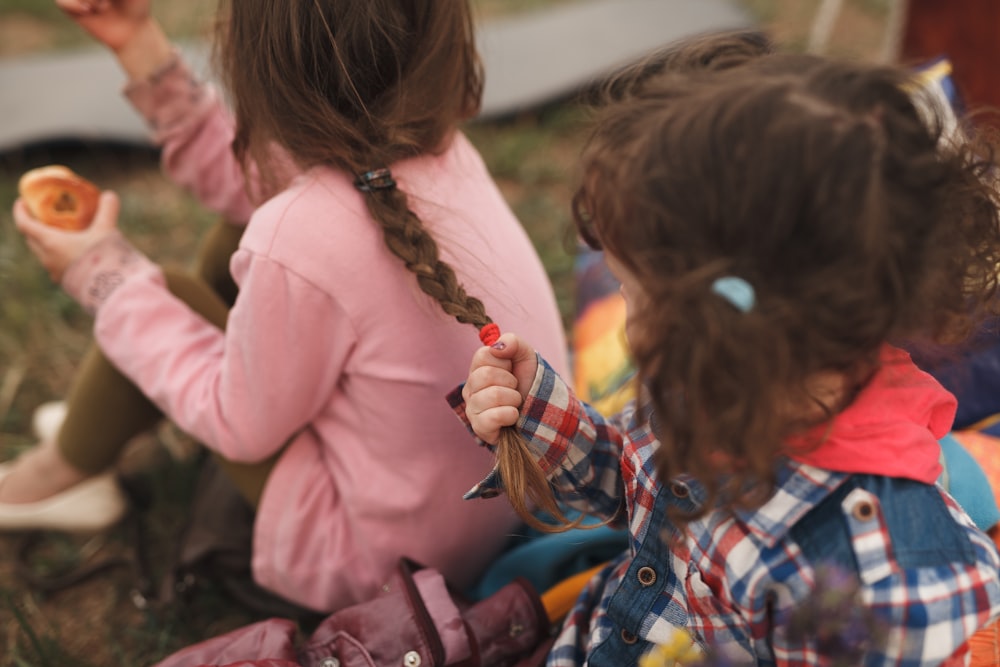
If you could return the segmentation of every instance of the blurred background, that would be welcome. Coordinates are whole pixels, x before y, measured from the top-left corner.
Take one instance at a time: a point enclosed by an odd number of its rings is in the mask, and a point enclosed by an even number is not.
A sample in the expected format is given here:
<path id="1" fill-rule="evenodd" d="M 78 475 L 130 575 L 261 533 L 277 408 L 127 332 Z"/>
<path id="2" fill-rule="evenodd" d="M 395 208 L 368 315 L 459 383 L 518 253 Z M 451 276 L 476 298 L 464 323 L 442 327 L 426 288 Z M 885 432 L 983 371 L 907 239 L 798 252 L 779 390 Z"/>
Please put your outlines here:
<path id="1" fill-rule="evenodd" d="M 122 197 L 121 225 L 129 238 L 156 261 L 185 264 L 212 215 L 162 177 L 154 149 L 130 144 L 114 144 L 92 139 L 18 145 L 0 153 L 0 460 L 11 458 L 33 443 L 29 419 L 37 404 L 64 396 L 82 353 L 90 341 L 90 319 L 48 279 L 13 226 L 10 211 L 21 172 L 53 162 L 66 165 Z M 144 665 L 202 637 L 216 635 L 252 619 L 219 596 L 206 595 L 184 608 L 163 611 L 139 610 L 129 598 L 134 578 L 126 567 L 115 568 L 84 584 L 48 596 L 30 588 L 13 563 L 23 541 L 0 536 L 0 661 L 5 665 Z M 573 241 L 568 205 L 575 178 L 574 164 L 586 124 L 586 111 L 573 96 L 563 96 L 534 108 L 470 124 L 467 130 L 538 249 L 551 278 L 568 328 L 573 318 Z M 898 4 L 895 0 L 728 0 L 787 50 L 820 50 L 831 54 L 870 59 L 885 58 L 887 47 L 898 47 Z M 0 68 L 42 54 L 70 53 L 93 43 L 48 0 L 0 0 Z M 153 555 L 166 553 L 181 519 L 192 477 L 181 454 L 192 445 L 171 426 L 166 425 L 136 445 L 138 460 L 156 458 L 162 466 L 149 479 L 158 508 L 147 516 Z M 53 537 L 31 555 L 31 566 L 41 573 L 85 560 L 128 553 L 130 537 L 120 532 L 91 540 Z M 202 0 L 172 0 L 154 3 L 154 11 L 172 38 L 199 40 L 210 36 L 215 3 Z M 483 23 L 596 0 L 474 0 Z M 25 91 L 0 88 L 0 100 L 11 100 Z"/>

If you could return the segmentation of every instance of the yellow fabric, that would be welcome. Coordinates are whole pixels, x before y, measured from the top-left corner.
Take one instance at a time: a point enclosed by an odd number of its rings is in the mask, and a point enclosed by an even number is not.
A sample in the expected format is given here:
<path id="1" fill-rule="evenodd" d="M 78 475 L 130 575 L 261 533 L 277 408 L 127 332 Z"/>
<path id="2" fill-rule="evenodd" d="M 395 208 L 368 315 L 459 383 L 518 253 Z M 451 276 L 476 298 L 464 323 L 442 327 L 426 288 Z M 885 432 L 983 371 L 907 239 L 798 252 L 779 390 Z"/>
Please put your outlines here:
<path id="1" fill-rule="evenodd" d="M 618 292 L 613 292 L 593 302 L 577 317 L 573 328 L 574 388 L 579 398 L 588 403 L 604 415 L 611 415 L 620 411 L 635 393 L 630 379 L 634 372 L 624 333 L 626 313 L 624 300 Z"/>
<path id="2" fill-rule="evenodd" d="M 605 563 L 568 577 L 549 589 L 541 595 L 541 600 L 550 621 L 554 625 L 559 624 L 566 617 L 580 593 L 593 576 L 607 564 Z"/>

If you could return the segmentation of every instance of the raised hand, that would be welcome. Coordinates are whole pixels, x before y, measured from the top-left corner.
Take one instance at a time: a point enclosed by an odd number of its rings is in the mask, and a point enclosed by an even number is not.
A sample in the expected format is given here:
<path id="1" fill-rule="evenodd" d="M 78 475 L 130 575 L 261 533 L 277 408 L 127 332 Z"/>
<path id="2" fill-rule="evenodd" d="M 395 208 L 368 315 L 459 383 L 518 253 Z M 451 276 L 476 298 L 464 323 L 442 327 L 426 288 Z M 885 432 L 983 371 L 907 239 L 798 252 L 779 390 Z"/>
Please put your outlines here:
<path id="1" fill-rule="evenodd" d="M 72 18 L 98 41 L 114 51 L 118 51 L 132 39 L 141 30 L 143 25 L 151 19 L 150 0 L 55 0 L 58 7 Z"/>
<path id="2" fill-rule="evenodd" d="M 122 66 L 132 79 L 144 78 L 166 64 L 173 56 L 172 46 L 151 13 L 151 0 L 55 0 L 57 6 L 99 42 L 114 52 Z"/>

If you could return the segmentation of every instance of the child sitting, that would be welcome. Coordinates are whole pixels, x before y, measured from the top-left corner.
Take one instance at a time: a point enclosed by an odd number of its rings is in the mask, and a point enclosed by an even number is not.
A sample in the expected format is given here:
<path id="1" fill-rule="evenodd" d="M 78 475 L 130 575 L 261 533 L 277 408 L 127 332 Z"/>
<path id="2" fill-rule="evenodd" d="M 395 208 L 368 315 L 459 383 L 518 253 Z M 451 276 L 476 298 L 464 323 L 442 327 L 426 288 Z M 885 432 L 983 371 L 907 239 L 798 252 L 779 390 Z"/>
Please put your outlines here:
<path id="1" fill-rule="evenodd" d="M 1000 232 L 993 148 L 971 133 L 962 141 L 941 141 L 941 127 L 912 96 L 919 94 L 907 72 L 882 66 L 771 54 L 726 72 L 667 73 L 608 104 L 584 154 L 583 182 L 574 198 L 575 220 L 587 243 L 603 249 L 629 309 L 626 330 L 638 374 L 638 400 L 610 419 L 580 401 L 526 340 L 510 333 L 475 353 L 467 382 L 450 400 L 483 443 L 498 444 L 499 469 L 471 493 L 491 496 L 502 482 L 515 507 L 551 502 L 552 490 L 565 505 L 630 529 L 631 549 L 593 578 L 567 619 L 547 662 L 551 665 L 632 665 L 654 645 L 673 641 L 682 629 L 736 664 L 828 665 L 834 657 L 816 635 L 792 631 L 790 621 L 814 591 L 820 572 L 832 567 L 857 577 L 859 614 L 881 631 L 861 640 L 863 655 L 853 664 L 964 665 L 970 636 L 1000 614 L 1000 559 L 993 544 L 936 482 L 940 473 L 938 440 L 951 428 L 956 400 L 896 345 L 957 343 L 996 303 Z M 531 487 L 517 468 L 517 443 L 500 437 L 514 425 L 549 482 Z"/>

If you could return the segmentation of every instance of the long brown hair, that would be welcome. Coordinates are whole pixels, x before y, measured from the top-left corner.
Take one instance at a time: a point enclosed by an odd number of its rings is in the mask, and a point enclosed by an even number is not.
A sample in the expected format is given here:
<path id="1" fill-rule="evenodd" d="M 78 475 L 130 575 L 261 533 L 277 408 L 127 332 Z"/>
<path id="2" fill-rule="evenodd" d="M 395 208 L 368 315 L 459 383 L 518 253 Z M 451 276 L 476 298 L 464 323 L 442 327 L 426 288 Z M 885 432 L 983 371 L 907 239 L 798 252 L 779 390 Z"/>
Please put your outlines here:
<path id="1" fill-rule="evenodd" d="M 482 70 L 474 44 L 474 26 L 470 8 L 465 1 L 400 0 L 230 0 L 221 6 L 217 31 L 216 58 L 237 119 L 233 149 L 247 170 L 258 169 L 268 192 L 284 185 L 278 155 L 288 155 L 301 169 L 326 164 L 355 175 L 389 166 L 402 159 L 445 149 L 459 123 L 478 112 L 482 90 Z M 373 219 L 382 227 L 387 245 L 416 276 L 421 289 L 438 301 L 448 314 L 479 327 L 489 322 L 481 301 L 466 294 L 450 266 L 440 260 L 437 243 L 410 208 L 406 193 L 397 188 L 369 191 L 364 198 Z"/>
<path id="2" fill-rule="evenodd" d="M 465 1 L 395 0 L 230 0 L 220 8 L 215 54 L 236 115 L 237 129 L 234 147 L 239 156 L 252 158 L 259 166 L 270 163 L 272 142 L 284 148 L 300 166 L 331 165 L 356 174 L 426 152 L 441 150 L 459 122 L 472 117 L 479 109 L 482 90 L 482 71 L 475 47 L 473 17 Z"/>
<path id="3" fill-rule="evenodd" d="M 232 148 L 247 172 L 260 175 L 264 194 L 280 190 L 288 176 L 282 172 L 281 156 L 289 157 L 302 169 L 325 164 L 358 176 L 413 156 L 445 150 L 459 124 L 479 112 L 484 74 L 475 48 L 473 16 L 467 0 L 229 0 L 220 7 L 215 56 L 236 116 L 236 132 Z M 467 294 L 451 266 L 441 260 L 437 243 L 410 207 L 407 194 L 397 187 L 367 190 L 364 198 L 371 217 L 382 229 L 386 245 L 415 276 L 422 291 L 434 298 L 446 313 L 479 329 L 491 322 L 480 299 Z M 547 496 L 538 498 L 540 508 L 562 518 L 545 479 L 514 429 L 504 429 L 498 450 L 507 452 L 500 470 L 509 488 L 546 488 Z M 529 522 L 538 524 L 522 501 L 521 506 Z"/>
<path id="4" fill-rule="evenodd" d="M 941 125 L 930 101 L 917 108 L 918 87 L 905 70 L 802 56 L 768 56 L 732 72 L 665 76 L 639 94 L 606 109 L 584 153 L 584 179 L 574 198 L 575 217 L 581 233 L 625 264 L 642 283 L 646 306 L 632 315 L 631 344 L 641 386 L 651 399 L 661 445 L 656 454 L 661 480 L 686 472 L 707 486 L 706 512 L 717 500 L 752 507 L 769 497 L 774 487 L 774 463 L 788 436 L 808 426 L 789 408 L 810 400 L 811 378 L 835 372 L 860 388 L 876 364 L 883 343 L 921 340 L 954 344 L 996 306 L 1000 235 L 996 162 L 993 146 L 969 127 L 964 140 L 941 136 Z M 753 307 L 745 313 L 711 292 L 712 281 L 725 276 L 741 277 L 756 291 Z"/>

